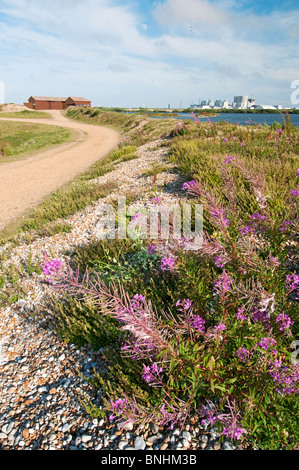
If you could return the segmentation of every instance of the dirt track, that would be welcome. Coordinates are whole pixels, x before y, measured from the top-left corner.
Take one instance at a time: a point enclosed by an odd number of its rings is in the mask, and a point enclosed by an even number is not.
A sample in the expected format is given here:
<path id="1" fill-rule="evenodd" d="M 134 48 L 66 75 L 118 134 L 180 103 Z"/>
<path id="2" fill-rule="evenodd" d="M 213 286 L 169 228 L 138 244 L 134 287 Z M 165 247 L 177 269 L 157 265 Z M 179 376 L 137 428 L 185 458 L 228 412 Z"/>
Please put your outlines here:
<path id="1" fill-rule="evenodd" d="M 69 120 L 58 111 L 47 111 L 52 115 L 52 119 L 4 119 L 13 121 L 47 124 L 61 126 L 79 131 L 79 135 L 74 142 L 61 145 L 48 151 L 44 151 L 26 159 L 5 164 L 0 164 L 0 230 L 21 216 L 26 210 L 35 206 L 46 196 L 85 170 L 100 158 L 116 147 L 119 141 L 119 134 L 111 129 L 94 125 L 85 124 Z"/>

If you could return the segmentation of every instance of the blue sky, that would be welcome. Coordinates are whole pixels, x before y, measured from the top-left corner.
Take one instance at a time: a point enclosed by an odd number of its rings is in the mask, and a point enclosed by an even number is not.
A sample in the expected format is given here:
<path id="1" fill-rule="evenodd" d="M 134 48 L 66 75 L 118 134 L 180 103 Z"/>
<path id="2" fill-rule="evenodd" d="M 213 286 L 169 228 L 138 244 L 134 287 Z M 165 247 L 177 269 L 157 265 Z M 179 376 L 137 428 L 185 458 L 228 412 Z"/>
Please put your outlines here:
<path id="1" fill-rule="evenodd" d="M 299 0 L 267 0 L 262 2 L 254 0 L 87 0 L 0 0 L 0 81 L 5 87 L 5 102 L 24 103 L 31 95 L 64 96 L 84 96 L 91 99 L 94 106 L 135 106 L 164 107 L 186 107 L 203 99 L 227 99 L 232 102 L 234 95 L 253 95 L 258 104 L 280 104 L 291 107 L 291 82 L 299 79 Z"/>

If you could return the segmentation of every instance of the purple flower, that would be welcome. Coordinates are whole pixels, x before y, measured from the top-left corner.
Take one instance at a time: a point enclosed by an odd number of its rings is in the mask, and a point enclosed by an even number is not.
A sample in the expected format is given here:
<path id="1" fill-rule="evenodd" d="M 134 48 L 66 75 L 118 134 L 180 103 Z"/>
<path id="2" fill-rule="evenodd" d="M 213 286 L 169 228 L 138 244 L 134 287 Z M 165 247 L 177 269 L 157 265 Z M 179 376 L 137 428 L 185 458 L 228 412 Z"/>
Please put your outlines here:
<path id="1" fill-rule="evenodd" d="M 245 306 L 243 306 L 245 305 L 241 306 L 238 310 L 236 314 L 237 319 L 240 320 L 247 320 L 247 317 L 243 314 L 245 310 Z"/>
<path id="2" fill-rule="evenodd" d="M 271 326 L 267 313 L 255 307 L 254 306 L 251 310 L 251 317 L 254 322 L 259 322 L 267 329 L 269 329 Z"/>
<path id="3" fill-rule="evenodd" d="M 175 265 L 175 262 L 173 258 L 169 257 L 167 258 L 163 258 L 161 261 L 161 269 L 164 271 L 168 270 L 172 270 Z"/>
<path id="4" fill-rule="evenodd" d="M 299 191 L 297 190 L 290 190 L 290 194 L 295 196 L 299 196 Z"/>
<path id="5" fill-rule="evenodd" d="M 222 433 L 223 434 L 228 437 L 234 440 L 239 440 L 243 437 L 242 435 L 248 432 L 244 429 L 239 427 L 234 428 L 236 429 L 231 429 L 224 427 Z"/>
<path id="6" fill-rule="evenodd" d="M 210 215 L 214 218 L 218 220 L 222 226 L 227 227 L 229 227 L 230 224 L 229 221 L 224 214 L 223 210 L 219 208 L 215 208 L 210 211 Z"/>
<path id="7" fill-rule="evenodd" d="M 261 347 L 263 349 L 267 351 L 268 351 L 270 346 L 275 346 L 276 342 L 273 338 L 266 337 L 264 338 L 263 338 L 259 341 L 258 341 L 257 345 Z"/>
<path id="8" fill-rule="evenodd" d="M 192 185 L 196 182 L 194 180 L 190 180 L 192 181 L 186 182 L 184 183 L 181 189 L 183 190 L 187 190 L 191 189 Z"/>
<path id="9" fill-rule="evenodd" d="M 286 220 L 285 219 L 279 227 L 278 230 L 280 231 L 284 231 L 286 230 L 288 225 L 292 225 L 292 221 Z"/>
<path id="10" fill-rule="evenodd" d="M 194 315 L 194 316 L 190 318 L 190 324 L 193 329 L 202 333 L 204 333 L 204 330 L 205 320 L 200 317 L 199 315 Z"/>
<path id="11" fill-rule="evenodd" d="M 298 178 L 299 176 L 299 170 L 298 168 L 296 175 Z"/>
<path id="12" fill-rule="evenodd" d="M 230 278 L 228 274 L 224 269 L 223 272 L 218 278 L 215 283 L 214 288 L 218 294 L 220 294 L 225 293 L 225 292 L 230 290 L 230 287 L 234 279 Z"/>
<path id="13" fill-rule="evenodd" d="M 149 384 L 154 382 L 159 376 L 163 371 L 163 368 L 158 366 L 156 363 L 154 363 L 150 366 L 145 366 L 143 363 L 143 372 L 142 377 L 145 382 L 149 383 Z"/>
<path id="14" fill-rule="evenodd" d="M 244 143 L 242 142 L 241 141 L 240 146 L 244 146 Z"/>
<path id="15" fill-rule="evenodd" d="M 271 265 L 269 266 L 274 265 L 274 266 L 276 265 L 280 265 L 280 262 L 277 260 L 278 259 L 272 256 L 268 256 L 270 257 L 266 260 L 266 264 L 267 266 Z"/>
<path id="16" fill-rule="evenodd" d="M 226 329 L 226 328 L 225 324 L 221 321 L 220 320 L 219 324 L 214 327 L 215 332 L 218 334 Z"/>
<path id="17" fill-rule="evenodd" d="M 270 364 L 269 370 L 269 374 L 273 379 L 276 383 L 277 382 L 283 386 L 281 387 L 277 387 L 276 391 L 281 394 L 290 394 L 298 392 L 299 368 L 299 364 L 292 364 L 291 368 L 285 367 L 277 360 L 276 360 Z"/>
<path id="18" fill-rule="evenodd" d="M 234 158 L 235 160 L 235 156 L 234 155 L 230 155 L 232 156 L 228 156 L 225 160 L 224 163 L 226 164 L 230 163 Z"/>
<path id="19" fill-rule="evenodd" d="M 224 138 L 223 141 L 226 142 L 228 141 L 228 138 Z"/>
<path id="20" fill-rule="evenodd" d="M 122 399 L 120 398 L 114 401 L 112 400 L 110 400 L 111 404 L 111 407 L 112 415 L 110 415 L 109 420 L 111 422 L 116 418 L 114 417 L 122 416 L 122 415 L 127 407 L 128 404 L 126 399 Z"/>
<path id="21" fill-rule="evenodd" d="M 53 276 L 57 275 L 62 269 L 63 265 L 61 261 L 57 259 L 55 259 L 53 260 L 44 262 L 46 263 L 42 265 L 43 271 L 42 271 L 45 276 L 51 276 L 46 280 L 50 283 L 54 281 L 50 278 Z"/>
<path id="22" fill-rule="evenodd" d="M 156 245 L 149 245 L 147 249 L 149 254 L 152 254 L 157 250 L 158 246 Z"/>
<path id="23" fill-rule="evenodd" d="M 225 263 L 221 256 L 217 256 L 217 258 L 216 256 L 214 262 L 217 267 L 219 267 L 223 268 Z"/>
<path id="24" fill-rule="evenodd" d="M 135 294 L 133 298 L 132 300 L 131 298 L 131 303 L 134 303 L 135 305 L 136 301 L 139 302 L 143 303 L 145 302 L 145 298 L 144 296 L 139 294 Z"/>
<path id="25" fill-rule="evenodd" d="M 254 230 L 250 225 L 245 226 L 247 227 L 241 227 L 239 230 L 241 235 L 243 235 L 243 236 L 250 232 L 254 233 L 255 232 L 255 228 Z"/>
<path id="26" fill-rule="evenodd" d="M 264 220 L 268 218 L 266 216 L 261 214 L 257 212 L 257 213 L 251 215 L 250 218 L 250 219 L 255 220 Z"/>
<path id="27" fill-rule="evenodd" d="M 176 304 L 177 307 L 182 307 L 184 311 L 185 310 L 189 310 L 187 309 L 191 308 L 192 303 L 191 302 L 189 299 L 184 299 L 186 300 L 178 300 Z"/>
<path id="28" fill-rule="evenodd" d="M 235 355 L 240 358 L 242 362 L 246 362 L 248 358 L 249 352 L 246 348 L 240 347 L 242 348 L 240 348 L 236 351 Z"/>
<path id="29" fill-rule="evenodd" d="M 295 298 L 299 298 L 299 275 L 298 275 L 294 273 L 291 275 L 287 275 L 286 280 L 286 286 L 289 292 L 291 292 L 295 291 L 297 297 Z"/>
<path id="30" fill-rule="evenodd" d="M 283 312 L 284 313 L 279 314 L 276 319 L 276 323 L 278 323 L 279 329 L 280 331 L 284 331 L 286 329 L 290 328 L 290 326 L 294 324 L 294 323 L 288 315 Z"/>
<path id="31" fill-rule="evenodd" d="M 152 198 L 151 197 L 150 201 L 155 203 L 159 203 L 161 200 L 161 198 L 157 196 Z"/>

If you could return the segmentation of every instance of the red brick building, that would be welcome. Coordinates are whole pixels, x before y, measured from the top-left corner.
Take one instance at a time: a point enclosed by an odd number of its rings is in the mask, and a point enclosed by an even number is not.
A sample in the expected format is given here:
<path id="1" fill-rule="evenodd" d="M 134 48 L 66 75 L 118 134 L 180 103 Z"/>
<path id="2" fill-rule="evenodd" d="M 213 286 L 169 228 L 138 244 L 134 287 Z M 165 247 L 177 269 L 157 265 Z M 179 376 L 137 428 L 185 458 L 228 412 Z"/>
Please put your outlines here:
<path id="1" fill-rule="evenodd" d="M 23 105 L 30 109 L 41 110 L 61 110 L 65 109 L 70 106 L 91 107 L 91 101 L 85 98 L 81 97 L 53 97 L 35 96 L 31 96 L 28 101 Z"/>

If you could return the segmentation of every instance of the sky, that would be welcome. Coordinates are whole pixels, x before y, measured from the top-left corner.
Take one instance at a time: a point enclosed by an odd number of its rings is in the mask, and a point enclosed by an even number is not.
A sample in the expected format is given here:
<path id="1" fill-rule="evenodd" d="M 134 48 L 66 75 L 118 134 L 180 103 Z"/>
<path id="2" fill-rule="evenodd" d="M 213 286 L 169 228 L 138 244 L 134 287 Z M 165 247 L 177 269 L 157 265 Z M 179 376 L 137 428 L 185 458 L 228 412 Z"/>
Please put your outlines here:
<path id="1" fill-rule="evenodd" d="M 187 107 L 205 99 L 227 99 L 231 104 L 235 95 L 244 95 L 255 98 L 257 104 L 273 104 L 291 107 L 291 83 L 299 79 L 299 0 L 159 0 L 0 0 L 0 91 L 5 91 L 5 101 L 21 104 L 31 96 L 82 96 L 92 100 L 92 106 L 123 107 Z"/>

